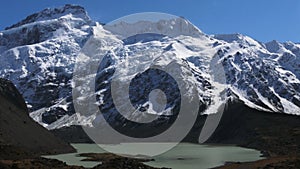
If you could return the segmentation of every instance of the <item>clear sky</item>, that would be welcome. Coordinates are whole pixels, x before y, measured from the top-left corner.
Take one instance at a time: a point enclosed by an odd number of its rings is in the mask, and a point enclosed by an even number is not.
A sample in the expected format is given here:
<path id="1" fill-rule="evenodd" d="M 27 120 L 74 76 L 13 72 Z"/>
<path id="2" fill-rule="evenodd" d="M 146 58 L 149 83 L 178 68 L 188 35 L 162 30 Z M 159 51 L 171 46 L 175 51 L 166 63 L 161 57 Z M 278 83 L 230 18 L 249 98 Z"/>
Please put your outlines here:
<path id="1" fill-rule="evenodd" d="M 241 33 L 249 36 L 257 40 L 264 42 L 270 41 L 275 39 L 279 41 L 289 41 L 300 42 L 300 0 L 210 0 L 6 0 L 1 2 L 0 11 L 0 28 L 1 30 L 23 19 L 28 15 L 48 7 L 53 7 L 62 6 L 68 3 L 81 5 L 85 8 L 92 19 L 106 23 L 123 16 L 139 12 L 162 12 L 184 17 L 189 20 L 205 33 L 209 34 L 232 33 Z"/>

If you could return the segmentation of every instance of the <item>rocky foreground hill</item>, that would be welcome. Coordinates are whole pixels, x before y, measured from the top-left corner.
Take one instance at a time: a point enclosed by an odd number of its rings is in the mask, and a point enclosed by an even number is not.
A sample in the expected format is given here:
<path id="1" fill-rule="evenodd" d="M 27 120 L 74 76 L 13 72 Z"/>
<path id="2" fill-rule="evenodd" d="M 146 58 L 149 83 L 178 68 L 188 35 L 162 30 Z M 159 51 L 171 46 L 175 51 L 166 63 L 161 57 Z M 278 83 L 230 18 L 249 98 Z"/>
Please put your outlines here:
<path id="1" fill-rule="evenodd" d="M 39 156 L 43 155 L 58 154 L 75 152 L 75 149 L 67 143 L 62 141 L 60 138 L 54 136 L 53 134 L 29 117 L 29 113 L 27 107 L 23 98 L 16 88 L 13 83 L 5 79 L 0 78 L 0 169 L 12 169 L 10 168 L 18 169 L 84 169 L 84 167 L 78 166 L 69 166 L 62 162 L 57 160 L 43 158 Z M 112 168 L 127 169 L 152 169 L 152 168 L 141 163 L 141 161 L 109 154 L 96 156 L 101 158 L 102 163 L 105 158 L 104 164 L 94 167 L 96 169 L 107 169 Z"/>
<path id="2" fill-rule="evenodd" d="M 0 156 L 2 160 L 8 158 L 8 159 L 22 157 L 24 152 L 24 155 L 33 155 L 50 154 L 67 153 L 75 151 L 73 147 L 56 137 L 46 129 L 41 126 L 29 117 L 29 113 L 27 107 L 23 98 L 16 88 L 13 83 L 9 81 L 4 79 L 0 79 L 0 138 L 1 152 Z"/>

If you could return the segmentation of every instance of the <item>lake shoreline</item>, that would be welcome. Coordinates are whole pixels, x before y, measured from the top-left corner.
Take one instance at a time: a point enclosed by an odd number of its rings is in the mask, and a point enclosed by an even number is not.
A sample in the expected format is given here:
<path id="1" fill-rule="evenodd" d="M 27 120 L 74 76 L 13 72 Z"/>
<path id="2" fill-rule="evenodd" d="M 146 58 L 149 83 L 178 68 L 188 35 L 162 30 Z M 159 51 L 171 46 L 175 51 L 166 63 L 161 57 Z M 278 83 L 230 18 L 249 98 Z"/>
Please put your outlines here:
<path id="1" fill-rule="evenodd" d="M 122 156 L 109 153 L 102 149 L 104 145 L 105 146 L 112 146 L 116 148 L 121 148 L 118 146 L 125 146 L 128 151 L 123 152 L 131 152 L 131 147 L 136 148 L 148 145 L 147 143 L 123 143 L 118 145 L 106 144 L 105 145 L 101 144 L 99 149 L 99 145 L 93 144 L 72 144 L 73 147 L 78 150 L 78 154 L 66 154 L 53 156 L 49 156 L 46 158 L 52 158 L 60 160 L 67 163 L 69 165 L 83 165 L 82 162 L 86 162 L 89 161 L 93 162 L 98 161 L 103 162 L 107 165 L 113 165 L 113 160 L 116 166 L 123 161 L 130 160 L 131 165 L 136 164 L 137 167 L 142 163 L 150 167 L 157 168 L 172 168 L 176 169 L 187 168 L 195 168 L 196 165 L 203 169 L 210 168 L 224 164 L 223 161 L 254 161 L 262 158 L 260 152 L 252 149 L 229 145 L 207 144 L 179 143 L 177 146 L 166 152 L 157 156 L 152 157 L 148 155 L 134 154 L 130 154 L 120 153 Z M 168 143 L 165 142 L 161 144 L 159 143 L 154 144 L 154 147 L 161 148 L 160 146 L 164 146 Z M 84 167 L 94 167 L 92 166 L 85 166 L 88 165 L 84 163 Z M 84 159 L 79 159 L 79 157 L 84 157 Z"/>
<path id="2" fill-rule="evenodd" d="M 280 156 L 271 156 L 273 155 L 269 156 L 265 159 L 258 160 L 250 162 L 227 162 L 223 165 L 217 166 L 219 167 L 214 167 L 214 169 L 225 169 L 248 168 L 253 168 L 264 167 L 269 166 L 269 167 L 273 166 L 280 167 L 284 167 L 288 165 L 291 165 L 300 164 L 300 157 L 296 155 Z M 32 165 L 42 167 L 40 166 L 45 167 L 47 168 L 47 164 L 51 168 L 63 168 L 67 169 L 72 168 L 77 169 L 83 169 L 84 167 L 68 165 L 65 163 L 58 160 L 42 158 L 38 158 L 30 159 L 8 160 L 1 160 L 0 162 L 0 166 L 4 168 L 6 168 L 2 166 L 7 166 L 7 168 L 11 168 L 13 166 L 17 166 L 20 168 L 26 168 L 29 164 Z M 133 161 L 128 158 L 124 157 L 120 157 L 106 163 L 106 166 L 115 165 L 124 163 L 124 161 L 130 161 L 130 166 L 134 165 L 139 167 L 142 162 L 133 160 Z M 210 146 L 218 146 L 218 144 L 207 144 L 208 148 Z M 145 169 L 152 169 L 155 167 L 146 166 L 145 164 Z M 230 146 L 227 144 L 220 144 L 223 146 Z M 89 153 L 82 156 L 87 157 L 89 157 L 85 155 L 90 155 Z M 87 159 L 91 161 L 95 161 L 95 159 Z M 250 148 L 248 147 L 242 146 L 245 148 Z M 102 165 L 100 165 L 96 168 L 98 168 Z M 101 156 L 104 154 L 100 155 Z"/>

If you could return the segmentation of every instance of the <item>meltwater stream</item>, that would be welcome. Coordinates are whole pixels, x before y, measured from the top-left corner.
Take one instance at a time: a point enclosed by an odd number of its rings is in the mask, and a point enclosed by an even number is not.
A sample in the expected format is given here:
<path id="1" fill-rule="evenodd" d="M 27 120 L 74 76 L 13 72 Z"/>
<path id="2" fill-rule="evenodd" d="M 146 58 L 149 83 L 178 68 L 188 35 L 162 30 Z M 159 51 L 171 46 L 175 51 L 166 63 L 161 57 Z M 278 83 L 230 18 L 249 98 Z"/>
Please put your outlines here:
<path id="1" fill-rule="evenodd" d="M 180 143 L 175 147 L 167 152 L 157 156 L 151 157 L 156 161 L 146 162 L 145 164 L 155 167 L 165 167 L 175 169 L 205 169 L 214 167 L 222 165 L 226 162 L 242 162 L 255 161 L 263 158 L 260 152 L 256 150 L 244 148 L 236 146 L 218 145 L 205 145 L 186 143 Z M 90 168 L 102 163 L 98 162 L 80 161 L 85 157 L 79 157 L 78 154 L 83 153 L 104 153 L 106 152 L 95 144 L 72 144 L 73 147 L 77 149 L 77 153 L 65 154 L 49 156 L 44 156 L 47 158 L 51 158 L 60 160 L 67 163 L 69 165 L 77 165 L 86 167 Z M 138 146 L 143 146 L 143 143 L 126 143 L 122 143 L 129 147 L 136 148 L 138 144 Z M 158 147 L 160 143 L 154 143 L 157 144 Z"/>

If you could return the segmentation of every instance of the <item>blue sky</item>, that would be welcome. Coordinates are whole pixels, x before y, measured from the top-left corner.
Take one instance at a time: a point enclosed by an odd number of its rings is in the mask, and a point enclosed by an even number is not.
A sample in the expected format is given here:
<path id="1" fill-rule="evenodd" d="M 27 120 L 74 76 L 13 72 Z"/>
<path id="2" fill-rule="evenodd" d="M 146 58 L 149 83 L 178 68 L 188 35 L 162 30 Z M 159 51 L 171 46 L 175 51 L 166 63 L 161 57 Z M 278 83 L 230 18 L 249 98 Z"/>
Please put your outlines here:
<path id="1" fill-rule="evenodd" d="M 189 20 L 207 34 L 234 33 L 242 33 L 260 41 L 267 42 L 275 39 L 281 41 L 289 41 L 300 42 L 300 1 L 296 0 L 244 0 L 100 0 L 26 0 L 10 0 L 1 2 L 0 13 L 0 30 L 23 19 L 28 15 L 41 10 L 47 7 L 54 7 L 61 6 L 68 3 L 74 4 L 78 4 L 85 7 L 92 19 L 106 23 L 123 16 L 139 12 L 162 12 L 184 17 Z"/>

